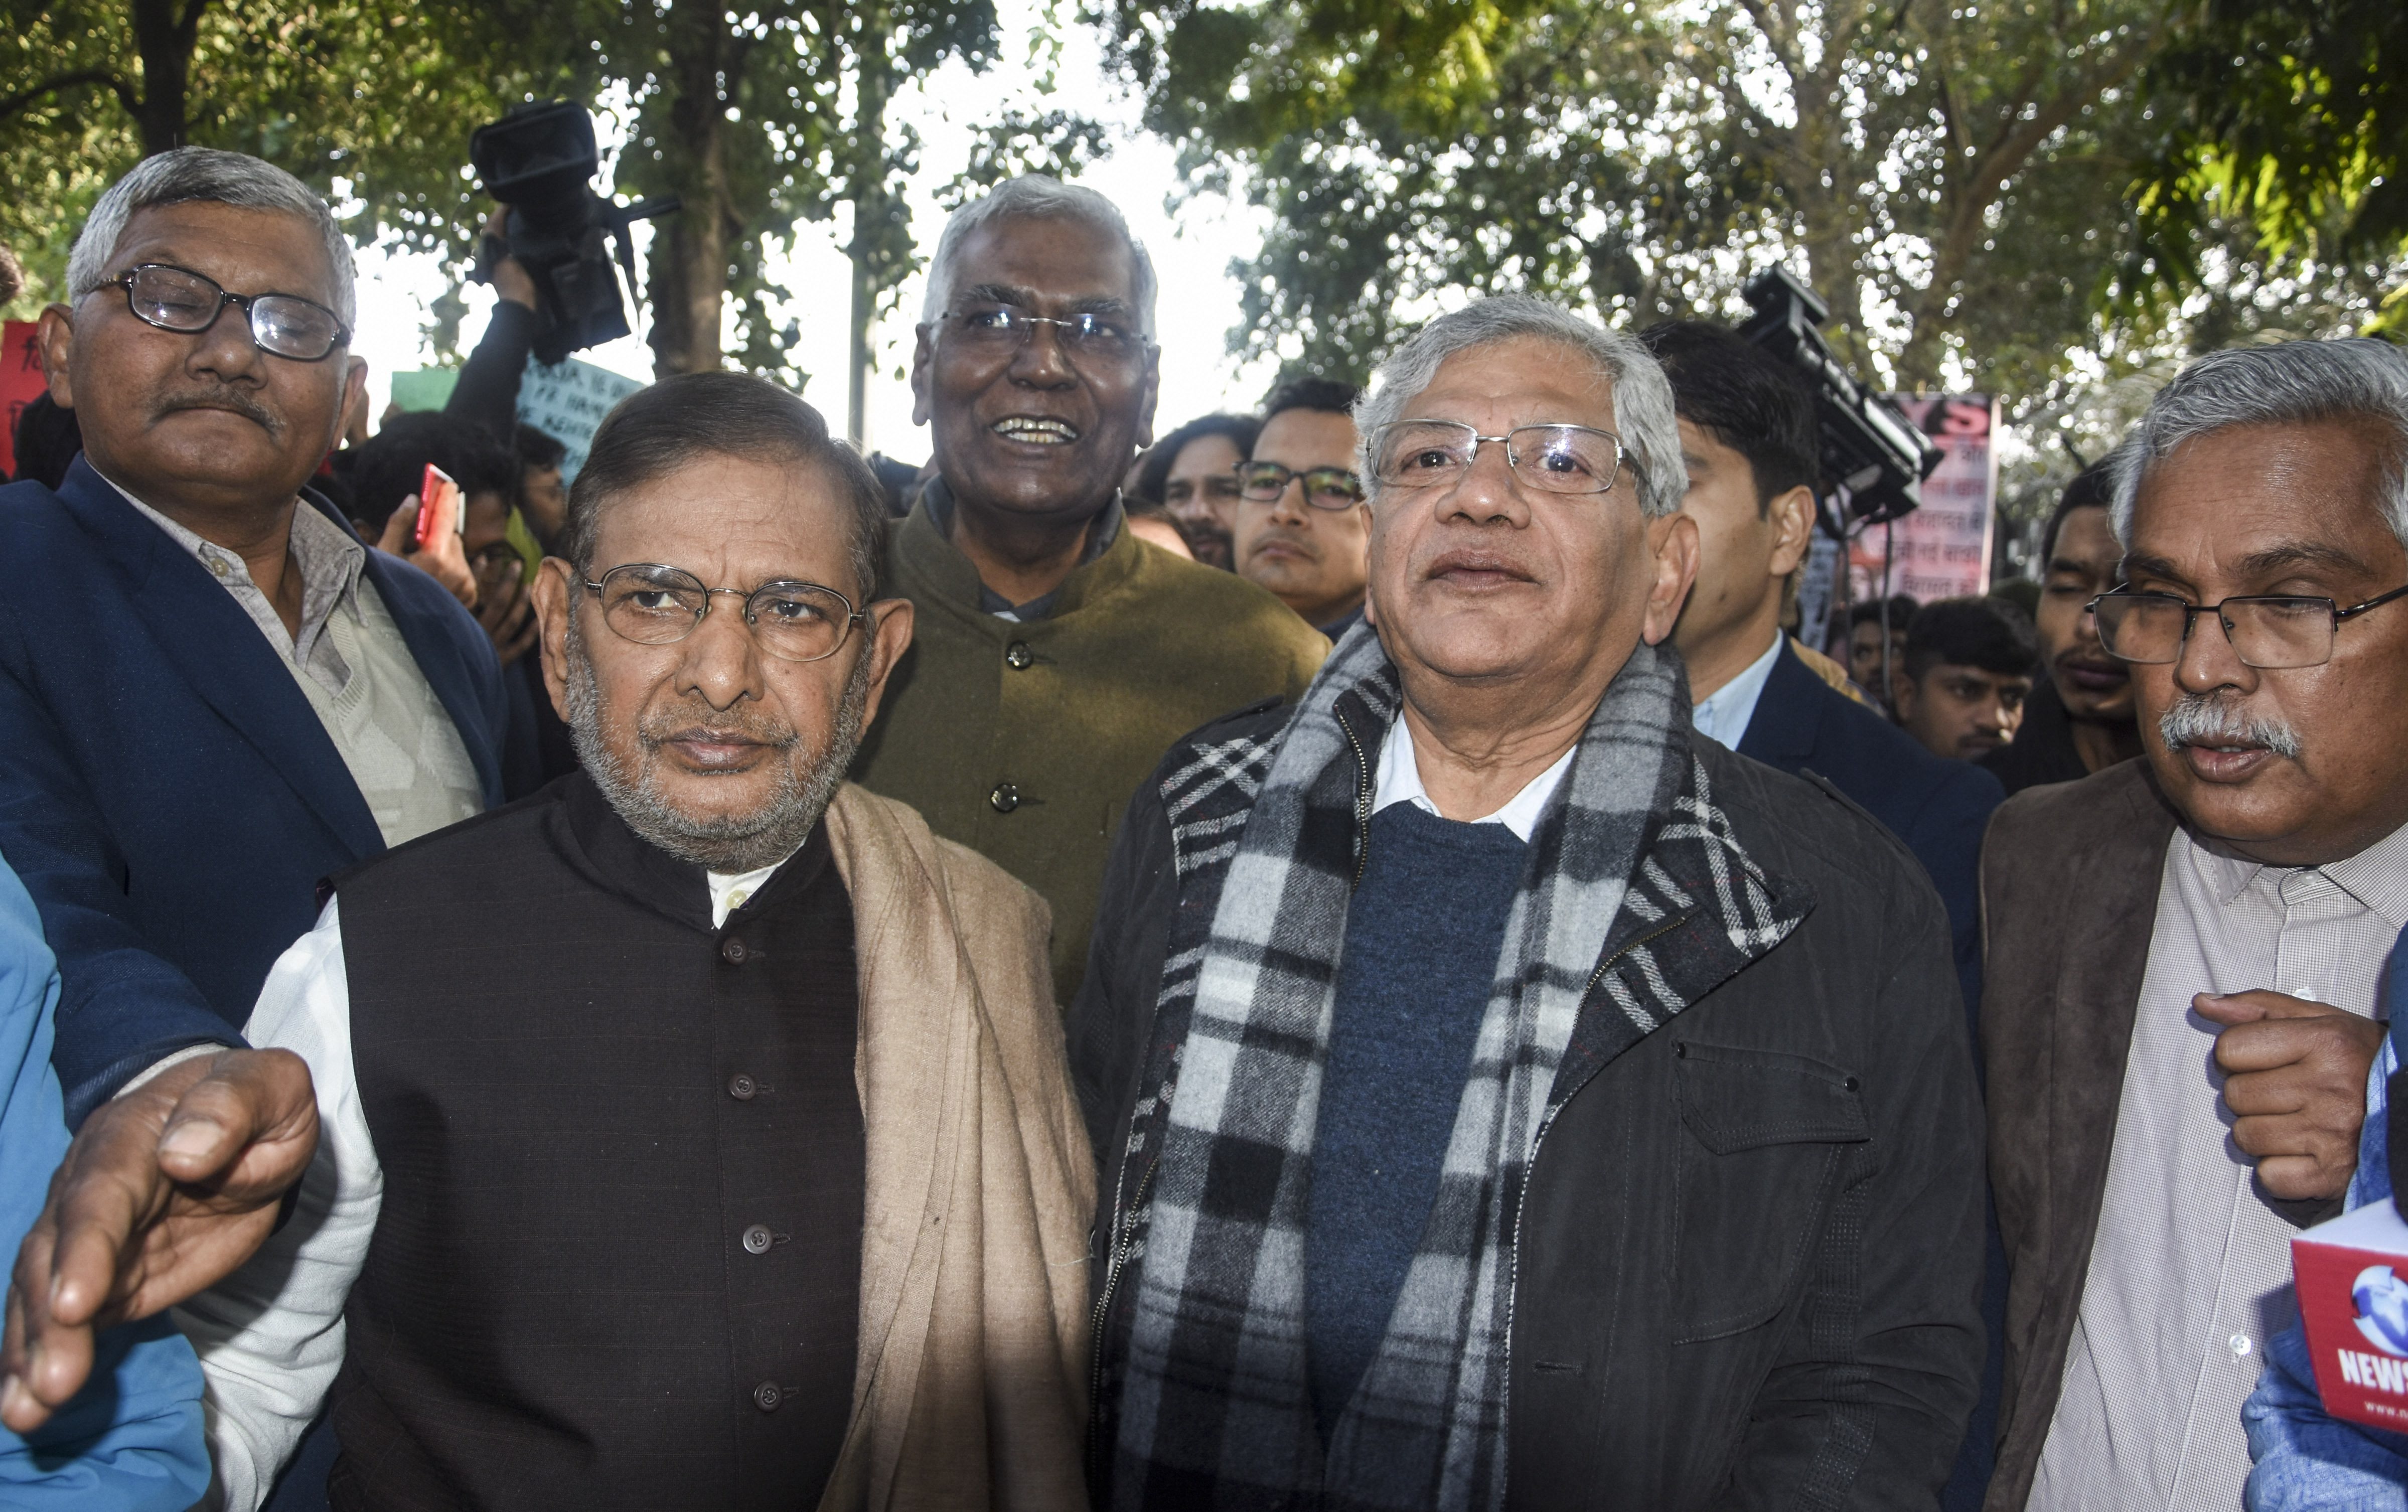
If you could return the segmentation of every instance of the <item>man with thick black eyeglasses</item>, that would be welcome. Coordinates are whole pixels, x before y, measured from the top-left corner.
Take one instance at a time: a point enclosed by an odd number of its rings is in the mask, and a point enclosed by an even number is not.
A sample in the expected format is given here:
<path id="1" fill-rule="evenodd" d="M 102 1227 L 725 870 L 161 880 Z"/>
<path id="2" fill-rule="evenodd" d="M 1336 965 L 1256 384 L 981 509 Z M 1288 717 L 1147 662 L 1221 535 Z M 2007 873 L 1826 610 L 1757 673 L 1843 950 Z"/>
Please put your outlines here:
<path id="1" fill-rule="evenodd" d="M 1370 513 L 1357 457 L 1359 442 L 1352 413 L 1358 392 L 1352 384 L 1307 377 L 1279 386 L 1265 403 L 1263 423 L 1249 458 L 1236 469 L 1240 497 L 1235 512 L 1234 547 L 1237 572 L 1276 595 L 1308 623 L 1318 628 L 1335 643 L 1362 620 L 1367 591 Z"/>
<path id="2" fill-rule="evenodd" d="M 16 578 L 0 627 L 0 842 L 36 902 L 64 981 L 54 1055 L 70 1120 L 149 1139 L 173 1175 L 194 1125 L 173 1112 L 233 1045 L 274 959 L 316 916 L 319 880 L 499 802 L 502 694 L 494 651 L 473 620 L 433 578 L 367 547 L 308 485 L 366 377 L 349 349 L 354 280 L 349 248 L 323 202 L 281 170 L 239 154 L 189 148 L 150 158 L 101 196 L 76 244 L 68 267 L 68 300 L 43 312 L 40 334 L 51 397 L 79 421 L 83 451 L 55 492 L 30 482 L 0 491 L 0 553 Z M 130 1298 L 80 1281 L 54 1298 L 63 1318 L 107 1322 Z M 250 1062 L 244 1078 L 298 1075 L 290 1058 Z M 0 1406 L 20 1412 L 32 1402 L 21 1379 Z M 238 1206 L 251 1171 L 225 1195 Z M 214 1201 L 186 1191 L 177 1205 Z"/>
<path id="3" fill-rule="evenodd" d="M 1145 543 L 1125 528 L 1119 489 L 1138 449 L 1151 441 L 1159 353 L 1153 338 L 1155 283 L 1151 263 L 1114 207 L 1096 192 L 1032 175 L 1005 183 L 953 216 L 937 247 L 911 372 L 916 421 L 930 424 L 938 473 L 888 537 L 893 584 L 919 608 L 917 640 L 896 671 L 886 715 L 866 741 L 855 775 L 867 787 L 919 808 L 938 833 L 974 848 L 1039 892 L 1053 907 L 1054 982 L 1066 997 L 1077 989 L 1111 833 L 1130 794 L 1165 749 L 1184 732 L 1243 705 L 1296 696 L 1317 667 L 1327 643 L 1259 588 Z"/>
<path id="4" fill-rule="evenodd" d="M 2408 464 L 2408 355 L 2380 341 L 2353 339 L 2230 349 L 2199 360 L 2162 391 L 2114 459 L 2110 521 L 2122 549 L 2123 586 L 2088 601 L 2102 649 L 2128 667 L 2143 757 L 2009 799 L 1990 828 L 1983 863 L 1987 949 L 1984 1015 L 1993 1184 L 2011 1269 L 2000 1445 L 1990 1507 L 2161 1509 L 2241 1505 L 2252 1464 L 2241 1408 L 2295 1314 L 2287 1243 L 2299 1227 L 2337 1212 L 2357 1163 L 2382 966 L 2408 914 L 2408 505 L 2398 481 Z"/>

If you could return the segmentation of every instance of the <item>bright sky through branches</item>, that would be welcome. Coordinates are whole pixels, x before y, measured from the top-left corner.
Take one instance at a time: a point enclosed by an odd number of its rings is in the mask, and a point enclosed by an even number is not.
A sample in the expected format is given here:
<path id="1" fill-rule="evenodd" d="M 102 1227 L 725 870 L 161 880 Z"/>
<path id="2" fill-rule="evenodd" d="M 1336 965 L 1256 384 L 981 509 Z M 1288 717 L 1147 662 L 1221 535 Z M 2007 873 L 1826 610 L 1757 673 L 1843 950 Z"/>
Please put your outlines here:
<path id="1" fill-rule="evenodd" d="M 980 77 L 956 62 L 897 93 L 889 120 L 913 126 L 921 135 L 923 170 L 906 189 L 920 249 L 932 250 L 944 220 L 935 195 L 968 162 L 974 128 L 1011 108 L 1065 108 L 1104 121 L 1114 130 L 1113 152 L 1079 179 L 1113 198 L 1150 250 L 1161 281 L 1157 326 L 1165 355 L 1157 432 L 1215 408 L 1252 408 L 1273 377 L 1267 363 L 1240 370 L 1226 353 L 1226 335 L 1238 309 L 1238 286 L 1226 270 L 1231 258 L 1253 256 L 1260 243 L 1265 220 L 1249 207 L 1207 194 L 1168 214 L 1164 200 L 1178 183 L 1173 150 L 1137 128 L 1138 105 L 1106 78 L 1093 30 L 1069 22 L 1054 95 L 1039 96 L 1025 64 L 1026 39 L 1041 10 L 1032 0 L 1004 0 L 1005 62 Z M 780 326 L 791 316 L 801 326 L 795 364 L 810 377 L 803 393 L 839 431 L 844 423 L 848 264 L 837 250 L 849 237 L 849 216 L 833 222 L 800 226 L 792 258 L 771 260 L 767 272 L 793 296 L 778 307 Z M 445 281 L 433 258 L 377 251 L 360 255 L 358 351 L 369 360 L 373 413 L 382 413 L 393 371 L 427 365 L 432 354 L 420 331 Z M 911 425 L 907 371 L 925 274 L 915 274 L 903 287 L 897 313 L 875 327 L 867 425 L 869 447 L 915 463 L 927 455 L 926 432 Z M 585 360 L 640 378 L 652 376 L 652 352 L 637 336 L 579 354 Z M 470 287 L 461 350 L 471 349 L 494 298 L 486 288 Z"/>

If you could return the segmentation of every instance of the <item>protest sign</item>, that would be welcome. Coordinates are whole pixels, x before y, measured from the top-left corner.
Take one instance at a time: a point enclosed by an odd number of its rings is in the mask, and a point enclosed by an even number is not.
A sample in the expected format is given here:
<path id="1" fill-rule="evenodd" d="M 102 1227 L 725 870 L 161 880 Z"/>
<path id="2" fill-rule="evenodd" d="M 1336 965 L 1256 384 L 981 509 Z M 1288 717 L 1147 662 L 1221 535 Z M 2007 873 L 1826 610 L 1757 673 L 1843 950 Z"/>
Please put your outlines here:
<path id="1" fill-rule="evenodd" d="M 561 441 L 568 449 L 561 466 L 563 484 L 572 481 L 582 464 L 593 435 L 606 414 L 618 401 L 646 385 L 640 382 L 574 358 L 548 368 L 530 358 L 518 397 L 517 420 Z"/>
<path id="2" fill-rule="evenodd" d="M 18 423 L 24 407 L 48 388 L 38 345 L 36 321 L 8 321 L 0 326 L 0 417 L 5 417 L 5 429 L 0 429 L 0 482 L 15 477 L 14 445 Z"/>
<path id="3" fill-rule="evenodd" d="M 1887 593 L 1904 592 L 1923 603 L 1988 592 L 1998 465 L 1992 442 L 1996 409 L 1990 396 L 1975 394 L 1889 395 L 1912 421 L 1938 442 L 1945 454 L 1938 469 L 1921 484 L 1921 507 L 1891 525 L 1870 525 L 1856 533 L 1850 543 L 1851 601 L 1859 602 Z"/>

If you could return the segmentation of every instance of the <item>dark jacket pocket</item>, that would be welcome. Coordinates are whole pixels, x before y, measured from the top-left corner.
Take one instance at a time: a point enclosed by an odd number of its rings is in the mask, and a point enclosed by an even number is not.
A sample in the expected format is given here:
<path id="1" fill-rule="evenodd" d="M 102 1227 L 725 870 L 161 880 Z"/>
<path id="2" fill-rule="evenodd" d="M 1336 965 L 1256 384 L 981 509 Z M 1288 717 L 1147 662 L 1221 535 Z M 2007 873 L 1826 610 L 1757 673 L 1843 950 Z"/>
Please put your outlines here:
<path id="1" fill-rule="evenodd" d="M 1684 1041 L 1675 1041 L 1674 1091 L 1685 1134 L 1677 1163 L 1671 1285 L 1677 1345 L 1723 1337 L 1767 1323 L 1788 1305 L 1852 1148 L 1870 1139 L 1870 1128 L 1856 1077 L 1806 1057 Z"/>

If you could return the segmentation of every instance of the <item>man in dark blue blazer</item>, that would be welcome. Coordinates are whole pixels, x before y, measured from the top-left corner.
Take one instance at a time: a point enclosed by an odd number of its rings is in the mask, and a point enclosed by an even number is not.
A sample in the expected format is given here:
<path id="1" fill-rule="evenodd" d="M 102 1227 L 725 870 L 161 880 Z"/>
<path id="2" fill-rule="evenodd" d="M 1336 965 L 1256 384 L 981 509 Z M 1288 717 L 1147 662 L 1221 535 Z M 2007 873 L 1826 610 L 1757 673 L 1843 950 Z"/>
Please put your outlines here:
<path id="1" fill-rule="evenodd" d="M 1980 1004 L 1982 977 L 1978 866 L 1982 837 L 2004 793 L 1996 777 L 1970 763 L 1939 758 L 1815 670 L 1779 629 L 1787 584 L 1802 563 L 1814 526 L 1818 448 L 1811 396 L 1786 370 L 1719 325 L 1677 321 L 1642 334 L 1671 382 L 1689 486 L 1684 507 L 1699 528 L 1700 558 L 1697 579 L 1672 636 L 1688 667 L 1697 728 L 1746 756 L 1793 774 L 1816 776 L 1873 815 L 1920 860 L 1946 907 L 1969 1030 Z M 1947 1512 L 1970 1512 L 1980 1505 L 1994 1465 L 2005 1300 L 2005 1254 L 1992 1216 L 1982 1307 L 1991 1347 L 1979 1400 L 1941 1504 Z"/>
<path id="2" fill-rule="evenodd" d="M 70 303 L 45 312 L 42 337 L 53 398 L 77 411 L 86 449 L 56 492 L 33 482 L 0 489 L 0 554 L 13 579 L 0 610 L 0 840 L 36 902 L 64 978 L 54 1055 L 77 1124 L 138 1074 L 187 1047 L 236 1044 L 272 962 L 315 921 L 318 883 L 407 837 L 498 802 L 502 694 L 493 649 L 470 615 L 425 571 L 365 547 L 324 500 L 306 490 L 365 371 L 347 352 L 352 299 L 349 252 L 323 205 L 281 171 L 237 154 L 185 150 L 147 160 L 97 205 L 69 266 Z"/>

